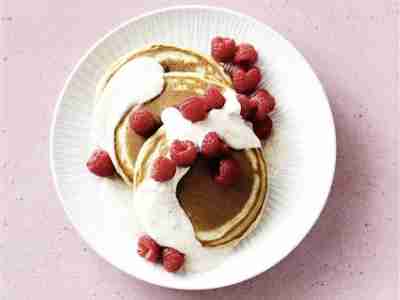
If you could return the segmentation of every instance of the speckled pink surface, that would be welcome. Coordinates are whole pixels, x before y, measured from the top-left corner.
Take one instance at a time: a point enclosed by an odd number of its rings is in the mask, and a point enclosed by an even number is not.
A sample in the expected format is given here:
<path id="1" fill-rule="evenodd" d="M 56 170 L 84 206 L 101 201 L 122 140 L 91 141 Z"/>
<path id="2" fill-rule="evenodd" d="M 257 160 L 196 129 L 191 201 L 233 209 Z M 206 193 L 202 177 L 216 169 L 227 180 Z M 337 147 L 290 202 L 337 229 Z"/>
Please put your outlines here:
<path id="1" fill-rule="evenodd" d="M 193 1 L 61 1 L 39 0 L 34 1 L 7 0 L 0 7 L 0 208 L 0 300 L 41 299 L 234 299 L 398 299 L 398 203 L 398 116 L 398 31 L 399 5 L 392 1 L 337 0 L 333 1 L 318 1 L 278 0 L 256 1 L 249 6 L 249 1 L 202 1 L 202 3 L 229 7 L 256 17 L 268 24 L 291 40 L 310 62 L 326 88 L 334 115 L 337 129 L 338 155 L 336 176 L 328 203 L 319 221 L 303 242 L 286 259 L 269 271 L 247 282 L 223 289 L 199 292 L 174 291 L 149 285 L 120 272 L 92 252 L 67 220 L 56 194 L 49 171 L 48 146 L 49 128 L 56 100 L 67 76 L 79 58 L 91 44 L 114 26 L 129 18 L 145 11 L 174 4 L 189 4 Z"/>

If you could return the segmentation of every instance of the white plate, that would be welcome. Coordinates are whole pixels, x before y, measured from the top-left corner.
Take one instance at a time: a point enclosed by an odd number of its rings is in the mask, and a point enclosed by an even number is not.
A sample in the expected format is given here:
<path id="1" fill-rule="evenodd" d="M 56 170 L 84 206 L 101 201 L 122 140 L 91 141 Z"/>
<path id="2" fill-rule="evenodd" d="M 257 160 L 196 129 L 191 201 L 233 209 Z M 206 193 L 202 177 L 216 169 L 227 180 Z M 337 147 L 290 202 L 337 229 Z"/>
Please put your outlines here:
<path id="1" fill-rule="evenodd" d="M 251 278 L 275 265 L 299 244 L 317 220 L 326 201 L 334 174 L 336 154 L 336 143 L 334 125 L 327 98 L 318 79 L 304 58 L 286 39 L 266 25 L 250 17 L 225 9 L 200 6 L 185 6 L 158 10 L 130 20 L 112 31 L 99 41 L 83 56 L 67 80 L 56 107 L 51 132 L 51 167 L 57 191 L 67 214 L 82 236 L 95 251 L 116 267 L 140 279 L 162 286 L 183 289 L 208 289 L 230 285 Z M 252 235 L 241 243 L 237 250 L 223 264 L 208 272 L 182 276 L 170 274 L 152 266 L 136 255 L 136 247 L 129 230 L 129 224 L 124 203 L 108 203 L 97 198 L 99 188 L 98 181 L 87 170 L 85 164 L 91 150 L 88 144 L 96 83 L 108 66 L 120 56 L 133 49 L 152 43 L 163 42 L 196 49 L 208 53 L 211 38 L 216 35 L 227 36 L 254 44 L 259 52 L 259 63 L 263 72 L 263 85 L 268 88 L 277 99 L 277 108 L 272 117 L 274 122 L 274 134 L 267 144 L 265 152 L 270 168 L 270 198 L 263 220 Z"/>

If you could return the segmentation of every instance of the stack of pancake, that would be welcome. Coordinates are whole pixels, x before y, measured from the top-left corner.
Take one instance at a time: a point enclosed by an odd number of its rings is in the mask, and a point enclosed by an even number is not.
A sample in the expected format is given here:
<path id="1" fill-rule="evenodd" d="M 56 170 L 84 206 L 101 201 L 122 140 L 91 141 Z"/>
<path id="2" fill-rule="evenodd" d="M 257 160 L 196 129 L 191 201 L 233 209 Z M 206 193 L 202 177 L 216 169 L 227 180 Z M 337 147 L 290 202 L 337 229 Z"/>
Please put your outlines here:
<path id="1" fill-rule="evenodd" d="M 163 126 L 154 135 L 146 139 L 136 134 L 129 127 L 129 116 L 134 110 L 144 108 L 150 111 L 159 118 L 163 109 L 170 106 L 177 106 L 190 96 L 204 95 L 208 87 L 212 85 L 217 87 L 221 92 L 231 87 L 230 79 L 221 66 L 210 57 L 204 55 L 191 50 L 168 45 L 154 45 L 147 48 L 128 54 L 120 59 L 112 66 L 101 80 L 97 90 L 98 99 L 114 74 L 125 64 L 131 60 L 140 57 L 151 57 L 156 59 L 164 68 L 165 87 L 160 95 L 145 104 L 135 106 L 123 116 L 115 130 L 115 152 L 118 165 L 116 167 L 118 173 L 127 184 L 137 188 L 150 174 L 151 162 L 156 156 L 168 153 L 168 145 Z M 217 247 L 237 244 L 242 239 L 255 227 L 261 217 L 266 200 L 267 188 L 267 175 L 266 164 L 261 149 L 247 149 L 240 151 L 233 151 L 233 155 L 239 162 L 243 171 L 240 179 L 236 185 L 227 187 L 216 184 L 210 175 L 207 161 L 200 157 L 180 182 L 177 192 L 177 198 L 192 224 L 197 239 L 206 247 Z"/>

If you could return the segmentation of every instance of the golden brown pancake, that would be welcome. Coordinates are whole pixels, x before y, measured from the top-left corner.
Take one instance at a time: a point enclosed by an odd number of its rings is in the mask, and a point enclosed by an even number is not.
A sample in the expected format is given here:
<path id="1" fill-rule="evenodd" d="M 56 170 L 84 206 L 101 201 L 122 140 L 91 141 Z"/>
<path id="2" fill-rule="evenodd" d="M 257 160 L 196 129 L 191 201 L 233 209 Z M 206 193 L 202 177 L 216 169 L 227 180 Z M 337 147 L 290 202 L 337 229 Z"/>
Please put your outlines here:
<path id="1" fill-rule="evenodd" d="M 267 188 L 267 175 L 266 164 L 260 149 L 248 149 L 240 151 L 233 151 L 232 156 L 238 160 L 242 169 L 242 175 L 236 186 L 224 187 L 215 183 L 212 179 L 210 172 L 209 163 L 201 158 L 194 164 L 180 182 L 177 191 L 177 197 L 183 209 L 191 221 L 197 239 L 205 246 L 210 247 L 225 246 L 229 244 L 235 244 L 245 237 L 256 225 L 262 213 L 265 203 Z M 134 177 L 134 187 L 139 186 L 150 174 L 151 162 L 160 155 L 166 155 L 169 150 L 163 126 L 150 138 L 146 141 L 141 150 L 136 162 Z"/>
<path id="2" fill-rule="evenodd" d="M 246 156 L 245 151 L 232 151 L 232 157 L 236 159 L 239 163 L 243 174 L 235 185 L 229 187 L 216 184 L 212 178 L 212 170 L 210 170 L 210 162 L 202 157 L 199 158 L 180 182 L 178 187 L 177 196 L 182 206 L 191 220 L 196 231 L 206 231 L 219 227 L 236 216 L 241 210 L 250 196 L 253 183 L 252 168 L 251 163 Z"/>

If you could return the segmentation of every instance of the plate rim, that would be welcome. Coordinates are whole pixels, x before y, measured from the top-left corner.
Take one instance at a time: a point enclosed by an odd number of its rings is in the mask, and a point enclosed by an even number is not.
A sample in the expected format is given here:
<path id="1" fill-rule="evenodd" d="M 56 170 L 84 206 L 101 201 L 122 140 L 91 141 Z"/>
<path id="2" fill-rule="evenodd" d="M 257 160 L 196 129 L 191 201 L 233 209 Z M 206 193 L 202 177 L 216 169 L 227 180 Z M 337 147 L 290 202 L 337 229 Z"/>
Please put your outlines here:
<path id="1" fill-rule="evenodd" d="M 167 288 L 181 290 L 204 290 L 220 288 L 229 286 L 243 282 L 255 277 L 267 271 L 277 265 L 298 247 L 318 221 L 327 203 L 334 179 L 336 167 L 337 153 L 337 148 L 336 129 L 333 114 L 327 94 L 315 71 L 304 56 L 294 45 L 294 44 L 272 27 L 252 16 L 238 11 L 219 6 L 203 5 L 173 5 L 144 12 L 128 19 L 115 26 L 94 42 L 77 61 L 67 77 L 59 94 L 53 110 L 49 138 L 49 165 L 52 179 L 56 192 L 58 198 L 61 203 L 62 208 L 68 220 L 76 231 L 81 239 L 99 256 L 108 263 L 123 273 L 145 282 Z M 210 11 L 227 13 L 247 20 L 268 28 L 271 31 L 287 42 L 300 57 L 315 78 L 319 88 L 325 99 L 321 99 L 325 104 L 329 113 L 329 117 L 328 121 L 330 129 L 329 134 L 333 148 L 331 152 L 332 156 L 329 164 L 330 168 L 327 172 L 329 180 L 324 193 L 323 201 L 321 201 L 317 214 L 315 218 L 306 229 L 304 234 L 297 236 L 297 240 L 293 241 L 293 246 L 288 251 L 284 251 L 279 259 L 270 264 L 266 264 L 259 270 L 257 270 L 250 275 L 238 276 L 219 284 L 209 284 L 202 286 L 182 286 L 171 284 L 167 284 L 152 279 L 139 277 L 124 270 L 110 261 L 94 247 L 90 241 L 88 241 L 73 221 L 72 217 L 66 208 L 65 201 L 61 192 L 59 184 L 59 179 L 55 167 L 54 153 L 55 149 L 54 144 L 54 140 L 56 125 L 60 112 L 61 105 L 65 92 L 74 76 L 87 58 L 96 48 L 110 36 L 133 22 L 165 12 L 186 10 L 187 9 L 211 10 Z"/>

